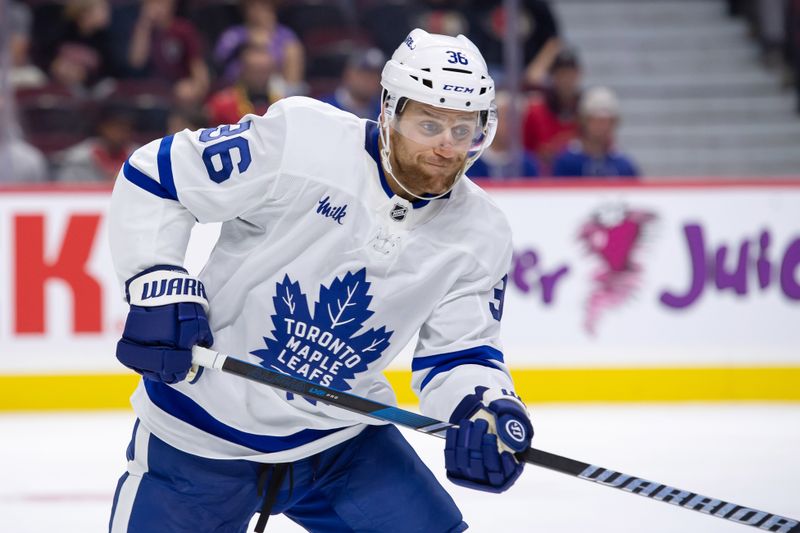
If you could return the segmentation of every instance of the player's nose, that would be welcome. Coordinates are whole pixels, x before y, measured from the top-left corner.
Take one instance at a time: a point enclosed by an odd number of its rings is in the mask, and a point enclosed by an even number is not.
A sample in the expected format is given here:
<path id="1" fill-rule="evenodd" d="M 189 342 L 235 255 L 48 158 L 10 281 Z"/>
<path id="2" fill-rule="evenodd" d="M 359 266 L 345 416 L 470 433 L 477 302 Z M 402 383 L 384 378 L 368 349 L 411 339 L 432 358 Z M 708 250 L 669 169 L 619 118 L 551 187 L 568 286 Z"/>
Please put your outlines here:
<path id="1" fill-rule="evenodd" d="M 446 157 L 451 157 L 454 152 L 452 144 L 449 145 L 445 144 L 441 144 L 435 147 L 434 146 L 434 151 L 439 155 Z"/>
<path id="2" fill-rule="evenodd" d="M 434 147 L 434 152 L 438 155 L 449 158 L 455 154 L 455 144 L 454 140 L 452 136 L 449 132 L 443 132 L 437 140 L 438 141 Z"/>

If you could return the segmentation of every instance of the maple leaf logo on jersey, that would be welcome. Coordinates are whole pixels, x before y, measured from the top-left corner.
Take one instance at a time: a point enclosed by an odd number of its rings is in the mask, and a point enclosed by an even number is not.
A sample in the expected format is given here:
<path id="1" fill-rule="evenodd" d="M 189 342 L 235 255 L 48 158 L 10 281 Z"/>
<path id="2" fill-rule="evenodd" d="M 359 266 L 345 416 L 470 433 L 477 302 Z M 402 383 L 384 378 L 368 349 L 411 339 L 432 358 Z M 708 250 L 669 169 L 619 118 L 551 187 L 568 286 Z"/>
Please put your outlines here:
<path id="1" fill-rule="evenodd" d="M 341 278 L 335 278 L 329 286 L 320 286 L 319 300 L 315 303 L 313 316 L 310 311 L 307 296 L 302 291 L 298 282 L 293 282 L 287 274 L 282 282 L 276 283 L 276 294 L 273 298 L 275 313 L 271 318 L 274 328 L 271 332 L 272 338 L 264 337 L 266 348 L 250 352 L 262 359 L 262 365 L 286 374 L 293 375 L 339 390 L 348 390 L 352 387 L 345 381 L 354 378 L 357 373 L 365 371 L 370 363 L 378 359 L 386 348 L 393 333 L 383 326 L 361 332 L 364 322 L 375 313 L 368 309 L 372 299 L 368 292 L 370 284 L 366 279 L 366 269 L 362 268 L 356 273 L 349 272 Z"/>

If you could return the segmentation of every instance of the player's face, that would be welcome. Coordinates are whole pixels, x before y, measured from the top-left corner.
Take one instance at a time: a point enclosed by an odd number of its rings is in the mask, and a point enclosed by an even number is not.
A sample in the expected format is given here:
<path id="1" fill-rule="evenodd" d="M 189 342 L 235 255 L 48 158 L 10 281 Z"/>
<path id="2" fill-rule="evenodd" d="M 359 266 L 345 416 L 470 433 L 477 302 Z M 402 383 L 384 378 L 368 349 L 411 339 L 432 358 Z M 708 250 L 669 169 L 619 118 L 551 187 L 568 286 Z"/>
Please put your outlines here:
<path id="1" fill-rule="evenodd" d="M 466 112 L 443 109 L 409 100 L 391 131 L 391 164 L 396 176 L 414 193 L 418 195 L 430 194 L 435 195 L 445 192 L 451 187 L 457 175 L 463 168 L 467 154 L 472 145 L 478 130 L 478 112 Z"/>

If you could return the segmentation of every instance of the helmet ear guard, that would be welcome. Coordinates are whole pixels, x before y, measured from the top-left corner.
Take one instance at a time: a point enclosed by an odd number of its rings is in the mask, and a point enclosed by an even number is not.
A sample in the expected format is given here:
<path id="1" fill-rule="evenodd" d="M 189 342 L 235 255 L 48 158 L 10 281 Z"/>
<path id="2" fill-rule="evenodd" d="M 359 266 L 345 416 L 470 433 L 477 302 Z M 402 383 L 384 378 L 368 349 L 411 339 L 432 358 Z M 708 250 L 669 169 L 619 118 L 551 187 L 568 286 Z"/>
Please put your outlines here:
<path id="1" fill-rule="evenodd" d="M 463 35 L 453 37 L 428 33 L 420 29 L 414 29 L 408 36 L 385 65 L 381 77 L 383 109 L 380 118 L 380 131 L 382 144 L 381 157 L 384 169 L 405 192 L 416 198 L 423 198 L 411 192 L 392 172 L 390 156 L 391 152 L 389 128 L 397 123 L 408 99 L 442 109 L 467 112 L 477 112 L 478 133 L 468 151 L 463 168 L 457 173 L 450 188 L 437 196 L 424 199 L 438 198 L 449 193 L 461 177 L 491 143 L 496 132 L 497 118 L 494 83 L 488 73 L 485 61 L 476 46 Z"/>

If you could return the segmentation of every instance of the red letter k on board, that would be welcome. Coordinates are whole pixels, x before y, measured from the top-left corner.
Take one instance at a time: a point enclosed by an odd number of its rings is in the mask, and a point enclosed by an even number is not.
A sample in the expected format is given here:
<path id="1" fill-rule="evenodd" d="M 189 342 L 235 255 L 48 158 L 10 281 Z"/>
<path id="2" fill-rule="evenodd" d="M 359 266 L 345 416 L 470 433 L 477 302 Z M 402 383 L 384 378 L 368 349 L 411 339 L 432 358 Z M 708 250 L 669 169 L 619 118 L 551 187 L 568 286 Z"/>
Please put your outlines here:
<path id="1" fill-rule="evenodd" d="M 44 215 L 18 215 L 14 219 L 16 241 L 15 246 L 15 263 L 16 281 L 15 308 L 16 312 L 15 333 L 45 333 L 45 283 L 52 279 L 59 279 L 70 287 L 73 297 L 73 330 L 77 333 L 92 333 L 101 331 L 102 293 L 100 283 L 86 272 L 86 265 L 92 249 L 101 215 L 74 215 L 70 217 L 57 257 L 53 261 L 45 257 L 45 226 Z"/>

